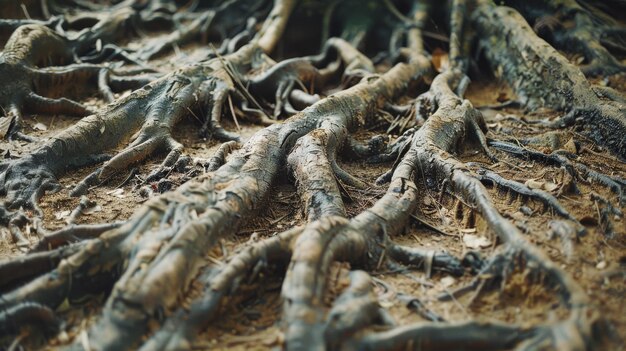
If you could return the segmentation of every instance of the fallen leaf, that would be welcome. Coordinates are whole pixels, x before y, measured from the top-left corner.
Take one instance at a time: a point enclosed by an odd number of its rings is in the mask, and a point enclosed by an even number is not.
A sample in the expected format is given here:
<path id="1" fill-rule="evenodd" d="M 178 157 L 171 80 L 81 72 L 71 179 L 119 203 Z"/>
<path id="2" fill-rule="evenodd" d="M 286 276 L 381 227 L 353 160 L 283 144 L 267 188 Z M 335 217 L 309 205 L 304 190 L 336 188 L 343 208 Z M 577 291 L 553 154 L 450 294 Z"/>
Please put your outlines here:
<path id="1" fill-rule="evenodd" d="M 120 188 L 107 192 L 108 195 L 111 195 L 120 198 L 124 198 L 127 196 L 125 195 L 124 194 L 124 190 L 121 188 Z"/>
<path id="2" fill-rule="evenodd" d="M 473 249 L 485 248 L 491 246 L 491 243 L 489 239 L 483 236 L 476 235 L 472 234 L 465 234 L 463 237 L 463 241 L 466 247 Z"/>
<path id="3" fill-rule="evenodd" d="M 563 145 L 562 149 L 573 154 L 575 154 L 577 153 L 577 149 L 573 138 L 570 138 L 568 142 L 567 142 Z"/>
<path id="4" fill-rule="evenodd" d="M 434 67 L 438 72 L 442 72 L 448 68 L 449 66 L 449 58 L 448 53 L 438 48 L 436 48 L 432 53 L 431 58 L 432 56 L 432 62 Z"/>
<path id="5" fill-rule="evenodd" d="M 559 185 L 555 183 L 551 182 L 545 182 L 543 185 L 543 189 L 549 192 L 553 191 L 559 188 Z"/>
<path id="6" fill-rule="evenodd" d="M 544 182 L 538 181 L 534 179 L 529 179 L 524 183 L 528 188 L 533 189 L 541 189 L 543 186 Z"/>
<path id="7" fill-rule="evenodd" d="M 60 220 L 69 216 L 71 212 L 70 210 L 63 210 L 65 211 L 60 211 L 55 213 L 55 218 L 58 220 Z"/>
<path id="8" fill-rule="evenodd" d="M 453 285 L 456 281 L 453 277 L 449 276 L 447 276 L 443 278 L 442 277 L 441 281 L 440 281 L 444 288 L 447 288 Z"/>
<path id="9" fill-rule="evenodd" d="M 0 119 L 0 138 L 4 138 L 7 134 L 12 124 L 14 117 L 3 117 L 1 118 Z"/>
<path id="10" fill-rule="evenodd" d="M 33 127 L 34 129 L 42 131 L 45 131 L 49 128 L 46 125 L 40 122 L 38 123 L 36 123 Z"/>
<path id="11" fill-rule="evenodd" d="M 85 209 L 81 211 L 83 214 L 88 215 L 96 212 L 100 212 L 102 211 L 102 207 L 100 205 L 96 205 Z"/>

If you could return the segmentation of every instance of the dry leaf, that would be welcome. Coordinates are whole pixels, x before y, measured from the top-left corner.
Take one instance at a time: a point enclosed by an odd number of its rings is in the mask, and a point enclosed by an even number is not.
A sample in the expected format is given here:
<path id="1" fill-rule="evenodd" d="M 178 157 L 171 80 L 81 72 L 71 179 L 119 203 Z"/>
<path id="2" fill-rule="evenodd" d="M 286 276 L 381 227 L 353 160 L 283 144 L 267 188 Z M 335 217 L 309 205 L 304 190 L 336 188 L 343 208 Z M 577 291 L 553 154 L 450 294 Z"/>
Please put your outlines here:
<path id="1" fill-rule="evenodd" d="M 88 215 L 93 213 L 102 211 L 102 207 L 100 205 L 96 205 L 85 209 L 81 211 L 83 214 Z"/>
<path id="2" fill-rule="evenodd" d="M 433 51 L 432 56 L 432 62 L 434 67 L 438 72 L 442 72 L 448 68 L 449 66 L 449 58 L 448 53 L 438 48 L 437 48 Z"/>
<path id="3" fill-rule="evenodd" d="M 58 220 L 60 220 L 69 216 L 71 212 L 70 210 L 63 210 L 65 211 L 60 211 L 55 213 L 55 218 Z"/>
<path id="4" fill-rule="evenodd" d="M 541 189 L 543 186 L 544 182 L 538 181 L 533 179 L 529 179 L 524 183 L 528 188 L 533 189 Z"/>
<path id="5" fill-rule="evenodd" d="M 0 120 L 0 138 L 4 138 L 8 132 L 12 124 L 14 117 L 1 117 Z"/>
<path id="6" fill-rule="evenodd" d="M 549 192 L 553 191 L 559 188 L 559 185 L 555 183 L 551 182 L 545 182 L 543 185 L 543 189 Z"/>
<path id="7" fill-rule="evenodd" d="M 573 138 L 570 138 L 568 142 L 567 142 L 563 145 L 562 149 L 573 154 L 576 154 L 577 152 L 576 146 Z"/>
<path id="8" fill-rule="evenodd" d="M 444 288 L 447 288 L 453 285 L 456 281 L 453 277 L 449 276 L 447 276 L 443 278 L 442 277 L 441 281 L 440 281 Z"/>
<path id="9" fill-rule="evenodd" d="M 124 190 L 121 188 L 120 188 L 107 192 L 108 195 L 111 195 L 117 197 L 121 199 L 126 197 L 126 195 L 124 195 Z"/>
<path id="10" fill-rule="evenodd" d="M 33 128 L 40 131 L 45 131 L 49 128 L 46 125 L 40 122 L 34 125 Z"/>
<path id="11" fill-rule="evenodd" d="M 466 247 L 473 249 L 485 248 L 491 246 L 491 243 L 489 239 L 483 236 L 476 235 L 472 234 L 465 234 L 463 237 L 463 241 Z"/>

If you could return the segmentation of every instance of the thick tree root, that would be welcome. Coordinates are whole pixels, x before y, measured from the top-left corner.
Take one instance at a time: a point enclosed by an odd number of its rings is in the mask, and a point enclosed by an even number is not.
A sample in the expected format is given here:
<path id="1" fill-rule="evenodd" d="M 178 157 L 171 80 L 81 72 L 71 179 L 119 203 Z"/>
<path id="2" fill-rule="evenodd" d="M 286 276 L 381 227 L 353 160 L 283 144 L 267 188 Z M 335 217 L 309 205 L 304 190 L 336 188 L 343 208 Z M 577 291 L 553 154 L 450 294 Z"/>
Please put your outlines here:
<path id="1" fill-rule="evenodd" d="M 451 135 L 458 137 L 465 134 L 482 133 L 473 126 L 481 124 L 480 115 L 467 103 L 456 97 L 448 85 L 458 81 L 458 75 L 448 71 L 437 77 L 430 88 L 439 108 L 414 136 L 412 146 L 407 152 L 396 169 L 395 175 L 405 169 L 411 170 L 420 169 L 419 174 L 424 174 L 427 185 L 429 176 L 434 178 L 430 183 L 447 179 L 454 193 L 476 209 L 499 238 L 523 258 L 524 266 L 529 267 L 543 277 L 542 283 L 554 288 L 564 300 L 570 311 L 570 316 L 563 321 L 545 326 L 546 333 L 525 335 L 525 339 L 546 341 L 563 349 L 582 350 L 591 338 L 591 322 L 588 315 L 588 300 L 581 288 L 543 254 L 525 240 L 519 230 L 497 212 L 483 185 L 469 173 L 465 166 L 454 159 L 446 150 L 453 151 L 455 146 L 460 144 Z M 383 344 L 385 348 L 397 347 L 411 343 L 424 346 L 419 343 L 429 341 L 428 336 L 418 333 L 413 339 L 408 332 L 402 338 L 394 336 L 396 332 L 389 332 L 389 343 Z M 492 338 L 480 333 L 458 334 L 461 337 L 454 342 L 463 342 L 469 350 L 471 342 L 479 342 L 482 348 L 509 348 L 503 344 L 490 346 L 488 342 Z M 506 326 L 516 335 L 515 342 L 521 341 L 519 328 Z M 477 119 L 478 123 L 467 123 L 469 118 Z M 445 343 L 445 340 L 438 340 L 437 347 Z M 448 130 L 455 130 L 454 134 L 443 134 Z M 360 349 L 367 347 L 359 344 Z M 509 259 L 507 265 L 513 264 Z M 411 162 L 413 156 L 415 161 Z"/>
<path id="2" fill-rule="evenodd" d="M 28 280 L 51 271 L 56 268 L 60 261 L 78 252 L 84 246 L 80 243 L 52 250 L 34 253 L 29 254 L 23 258 L 0 261 L 0 285 L 3 291 L 7 291 Z"/>
<path id="3" fill-rule="evenodd" d="M 361 85 L 318 103 L 282 125 L 271 126 L 260 132 L 203 183 L 190 183 L 180 188 L 175 194 L 187 195 L 169 195 L 161 199 L 154 199 L 129 223 L 114 231 L 103 234 L 100 238 L 88 243 L 85 250 L 67 259 L 52 273 L 56 278 L 48 283 L 50 275 L 39 278 L 8 295 L 5 304 L 11 305 L 13 301 L 27 299 L 43 302 L 54 306 L 61 302 L 68 290 L 70 278 L 74 283 L 91 267 L 98 267 L 106 261 L 108 267 L 114 267 L 130 248 L 126 243 L 137 242 L 136 255 L 131 257 L 126 269 L 114 288 L 100 320 L 89 334 L 91 344 L 104 348 L 121 346 L 122 341 L 127 348 L 144 333 L 147 318 L 155 318 L 165 309 L 172 307 L 178 295 L 186 288 L 200 266 L 202 255 L 218 238 L 233 232 L 246 215 L 255 209 L 266 194 L 273 180 L 278 174 L 278 166 L 297 139 L 312 130 L 322 120 L 332 115 L 346 119 L 342 124 L 353 126 L 364 125 L 376 110 L 379 102 L 405 90 L 408 83 L 428 66 L 422 60 L 421 65 L 400 65 L 374 82 Z M 157 217 L 164 214 L 163 224 L 172 221 L 175 226 L 157 231 L 158 235 L 141 236 L 148 228 L 160 224 L 154 222 Z M 188 197 L 195 198 L 193 207 L 181 199 Z M 190 211 L 198 214 L 198 219 L 192 220 Z M 169 293 L 164 293 L 165 286 L 174 289 Z M 163 247 L 158 253 L 153 250 L 158 247 Z M 101 279 L 109 279 L 105 273 Z"/>
<path id="4" fill-rule="evenodd" d="M 219 270 L 214 276 L 210 275 L 205 282 L 207 289 L 203 296 L 191 303 L 190 312 L 184 309 L 180 309 L 164 323 L 163 327 L 145 343 L 141 349 L 143 351 L 149 351 L 176 349 L 187 349 L 192 348 L 192 342 L 200 331 L 216 318 L 222 302 L 230 295 L 234 294 L 241 283 L 249 276 L 253 276 L 268 264 L 287 263 L 291 255 L 293 244 L 296 238 L 302 233 L 303 227 L 296 227 L 269 238 L 255 243 L 234 254 Z"/>
<path id="5" fill-rule="evenodd" d="M 406 63 L 399 63 L 382 75 L 368 74 L 372 62 L 341 41 L 333 41 L 344 66 L 355 64 L 357 75 L 366 75 L 357 85 L 320 100 L 290 118 L 259 131 L 243 145 L 233 141 L 222 145 L 207 166 L 208 172 L 172 191 L 146 201 L 127 222 L 106 227 L 71 227 L 45 238 L 37 248 L 60 247 L 0 263 L 0 286 L 10 290 L 0 298 L 0 331 L 15 332 L 4 320 L 41 320 L 54 325 L 52 309 L 92 294 L 108 293 L 102 312 L 73 345 L 101 350 L 139 349 L 146 350 L 190 349 L 203 329 L 218 316 L 221 306 L 244 282 L 253 280 L 268 266 L 288 267 L 282 288 L 284 348 L 290 350 L 485 349 L 489 350 L 553 348 L 567 350 L 583 350 L 592 346 L 592 326 L 596 317 L 582 288 L 498 212 L 481 180 L 495 183 L 539 201 L 569 220 L 576 220 L 549 194 L 534 191 L 487 171 L 477 175 L 456 157 L 467 146 L 477 147 L 493 159 L 487 148 L 483 116 L 461 97 L 468 81 L 459 69 L 465 59 L 464 46 L 454 42 L 453 65 L 435 78 L 428 93 L 420 99 L 431 104 L 423 108 L 425 122 L 388 148 L 379 159 L 397 160 L 384 179 L 390 183 L 386 193 L 372 206 L 349 220 L 341 196 L 341 184 L 364 185 L 337 166 L 337 153 L 343 148 L 365 158 L 380 155 L 383 143 L 379 138 L 366 147 L 351 142 L 349 133 L 374 126 L 381 108 L 403 96 L 431 69 L 429 60 L 422 54 L 421 33 L 416 23 L 407 31 Z M 136 138 L 80 184 L 84 189 L 122 172 L 155 152 L 168 152 L 164 162 L 148 178 L 154 180 L 167 174 L 181 158 L 182 146 L 172 138 L 171 129 L 187 113 L 206 115 L 204 130 L 218 139 L 238 139 L 219 125 L 223 103 L 232 95 L 238 98 L 246 90 L 240 79 L 253 65 L 259 53 L 270 53 L 285 27 L 294 1 L 278 0 L 256 38 L 233 53 L 184 68 L 151 83 L 77 123 L 28 156 L 1 164 L 1 182 L 11 208 L 35 206 L 44 190 L 58 188 L 55 177 L 70 168 L 96 162 L 92 154 L 102 155 L 137 134 Z M 351 271 L 349 284 L 329 307 L 326 303 L 330 273 L 337 260 L 367 271 L 404 266 L 461 275 L 469 262 L 482 272 L 463 292 L 476 291 L 496 283 L 504 284 L 512 272 L 524 271 L 529 284 L 540 285 L 559 296 L 568 315 L 555 322 L 530 327 L 476 322 L 446 323 L 409 297 L 407 302 L 433 323 L 395 327 L 375 298 L 371 276 L 362 271 Z M 471 253 L 462 262 L 448 254 L 401 246 L 393 241 L 405 229 L 420 201 L 418 180 L 429 190 L 450 189 L 451 195 L 481 215 L 488 229 L 504 244 L 485 268 Z M 293 172 L 308 224 L 248 244 L 221 262 L 206 257 L 222 240 L 236 233 L 264 204 L 287 164 Z M 264 98 L 284 105 L 277 112 L 287 111 L 292 88 L 308 73 L 320 74 L 315 65 L 297 58 L 258 76 L 256 96 L 274 88 L 280 92 Z M 558 153 L 548 155 L 508 147 L 511 151 L 564 167 L 571 174 L 583 173 L 590 178 L 594 172 Z M 464 1 L 454 1 L 452 36 L 461 39 Z M 510 24 L 504 14 L 493 10 L 484 27 L 499 23 L 514 36 L 519 24 Z M 0 222 L 17 228 L 19 212 L 9 213 L 0 206 Z M 620 211 L 598 195 L 592 195 L 607 217 Z M 364 36 L 364 27 L 358 25 L 346 31 L 356 43 Z M 616 184 L 621 198 L 623 180 L 597 176 L 605 184 Z M 162 11 L 167 22 L 173 13 L 166 8 L 148 20 L 158 22 Z M 425 13 L 415 6 L 412 21 L 425 20 Z M 571 73 L 567 65 L 554 65 L 556 73 Z M 191 309 L 180 306 L 181 299 L 191 296 Z M 528 51 L 533 55 L 540 49 L 531 38 Z M 206 287 L 196 296 L 192 284 Z M 101 82 L 111 78 L 101 72 L 97 76 Z M 158 0 L 146 6 L 159 10 Z M 512 53 L 514 64 L 525 62 Z M 82 241 L 65 246 L 77 236 Z M 495 37 L 503 34 L 483 29 Z M 502 53 L 495 48 L 495 62 Z M 531 86 L 521 81 L 522 91 Z M 304 75 L 297 69 L 304 62 Z M 22 271 L 11 275 L 17 265 Z M 482 3 L 478 11 L 488 12 Z"/>
<path id="6" fill-rule="evenodd" d="M 49 28 L 42 25 L 25 25 L 16 30 L 7 43 L 0 60 L 0 78 L 4 85 L 0 92 L 0 106 L 4 111 L 4 116 L 0 120 L 0 137 L 13 136 L 20 131 L 23 112 L 45 114 L 61 114 L 73 116 L 85 116 L 93 112 L 76 101 L 62 97 L 69 95 L 84 95 L 90 91 L 92 86 L 98 87 L 100 93 L 106 100 L 113 100 L 113 91 L 138 88 L 155 77 L 151 76 L 135 77 L 119 76 L 108 66 L 80 63 L 59 67 L 49 65 L 65 64 L 74 62 L 72 55 L 74 44 Z"/>
<path id="7" fill-rule="evenodd" d="M 345 339 L 349 337 L 363 329 L 376 324 L 389 326 L 394 324 L 387 311 L 380 306 L 373 290 L 374 286 L 372 279 L 366 272 L 360 271 L 353 271 L 349 273 L 350 284 L 336 299 L 332 308 L 329 312 L 325 325 L 324 337 L 326 341 L 326 347 L 331 350 L 339 348 Z"/>
<path id="8" fill-rule="evenodd" d="M 5 337 L 13 335 L 17 335 L 25 329 L 31 327 L 37 328 L 37 330 L 43 332 L 45 336 L 53 336 L 59 331 L 60 323 L 56 318 L 54 313 L 50 308 L 36 303 L 24 302 L 9 309 L 0 311 L 0 336 Z"/>
<path id="9" fill-rule="evenodd" d="M 327 216 L 346 216 L 345 210 L 338 185 L 329 158 L 334 159 L 336 153 L 337 145 L 347 135 L 347 129 L 330 121 L 324 121 L 321 129 L 315 130 L 298 140 L 288 158 L 288 162 L 292 168 L 298 183 L 298 188 L 300 196 L 304 203 L 304 209 L 307 219 L 311 221 Z"/>
<path id="10" fill-rule="evenodd" d="M 18 28 L 9 39 L 4 49 L 0 55 L 0 78 L 3 82 L 3 86 L 0 92 L 0 106 L 5 114 L 0 121 L 0 137 L 11 136 L 21 128 L 22 112 L 25 106 L 29 108 L 28 112 L 76 115 L 83 116 L 88 114 L 89 110 L 78 103 L 74 101 L 63 98 L 58 99 L 45 97 L 39 94 L 59 94 L 54 90 L 65 89 L 67 77 L 74 76 L 78 78 L 86 73 L 74 74 L 78 71 L 50 72 L 35 67 L 47 64 L 51 57 L 57 64 L 71 62 L 71 52 L 68 41 L 47 27 L 40 25 L 26 25 Z M 97 68 L 94 73 L 96 78 L 101 68 Z M 51 83 L 58 83 L 50 87 Z"/>
<path id="11" fill-rule="evenodd" d="M 580 70 L 569 62 L 553 48 L 537 36 L 519 13 L 511 8 L 493 5 L 490 1 L 483 1 L 473 16 L 473 22 L 481 39 L 479 41 L 482 50 L 496 73 L 502 75 L 525 105 L 532 109 L 545 106 L 569 112 L 563 119 L 556 122 L 553 126 L 560 127 L 571 124 L 579 119 L 584 121 L 587 134 L 600 144 L 605 145 L 620 158 L 626 159 L 626 140 L 621 136 L 626 135 L 626 113 L 623 106 L 615 103 L 600 100 Z M 512 47 L 507 43 L 515 43 Z"/>
<path id="12" fill-rule="evenodd" d="M 610 53 L 609 49 L 623 47 L 616 41 L 607 36 L 609 32 L 621 29 L 619 24 L 605 16 L 600 18 L 574 0 L 553 0 L 544 2 L 540 7 L 530 7 L 519 1 L 507 1 L 506 3 L 520 11 L 530 23 L 535 23 L 534 27 L 545 39 L 553 44 L 556 48 L 571 52 L 582 54 L 587 61 L 581 68 L 582 72 L 589 76 L 614 74 L 626 71 L 626 66 Z M 564 23 L 572 20 L 573 26 L 569 23 Z"/>
<path id="13" fill-rule="evenodd" d="M 240 149 L 242 147 L 241 143 L 234 141 L 230 141 L 222 144 L 211 158 L 206 164 L 205 167 L 206 171 L 211 172 L 215 171 L 225 164 L 227 157 L 235 151 Z"/>
<path id="14" fill-rule="evenodd" d="M 188 67 L 161 78 L 135 91 L 124 99 L 120 99 L 97 114 L 86 117 L 44 144 L 26 157 L 3 164 L 2 182 L 7 195 L 6 202 L 10 209 L 27 204 L 32 207 L 45 190 L 56 190 L 58 186 L 55 177 L 70 168 L 99 162 L 102 157 L 95 159 L 90 155 L 101 155 L 115 147 L 139 130 L 138 136 L 129 146 L 113 157 L 78 185 L 72 194 L 76 196 L 81 195 L 90 187 L 110 178 L 114 174 L 125 171 L 133 164 L 142 161 L 152 154 L 164 151 L 168 152 L 157 173 L 174 165 L 181 155 L 182 145 L 172 138 L 171 129 L 181 118 L 194 111 L 200 111 L 205 101 L 214 110 L 221 110 L 222 100 L 217 101 L 212 98 L 221 87 L 232 83 L 221 60 L 216 59 L 201 65 Z M 258 48 L 251 44 L 224 59 L 236 66 L 246 65 Z M 216 137 L 225 133 L 218 121 L 212 120 L 211 127 Z M 29 183 L 24 183 L 23 178 L 32 179 Z M 94 139 L 102 142 L 93 143 Z"/>

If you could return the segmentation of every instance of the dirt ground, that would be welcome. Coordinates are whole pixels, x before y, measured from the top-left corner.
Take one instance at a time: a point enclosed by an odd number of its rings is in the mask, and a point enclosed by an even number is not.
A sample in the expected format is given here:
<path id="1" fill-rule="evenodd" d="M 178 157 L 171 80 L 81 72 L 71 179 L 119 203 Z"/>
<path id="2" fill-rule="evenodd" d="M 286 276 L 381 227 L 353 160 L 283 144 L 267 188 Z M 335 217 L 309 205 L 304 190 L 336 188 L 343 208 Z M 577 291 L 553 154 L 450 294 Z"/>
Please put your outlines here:
<path id="1" fill-rule="evenodd" d="M 559 217 L 545 210 L 542 204 L 493 188 L 491 192 L 500 211 L 520 228 L 532 242 L 543 250 L 579 282 L 591 299 L 596 311 L 606 322 L 603 326 L 607 336 L 606 349 L 623 350 L 626 337 L 626 221 L 618 216 L 612 217 L 615 234 L 610 238 L 605 235 L 598 203 L 589 195 L 594 192 L 608 199 L 615 199 L 615 195 L 604 187 L 587 182 L 579 182 L 580 194 L 560 196 L 558 201 L 587 227 L 586 235 L 566 243 L 551 234 L 551 226 Z M 426 320 L 398 296 L 410 295 L 419 298 L 426 308 L 447 321 L 484 320 L 531 324 L 558 318 L 564 311 L 563 305 L 541 286 L 527 283 L 523 272 L 514 272 L 502 291 L 496 290 L 477 296 L 471 293 L 450 301 L 438 301 L 439 296 L 466 284 L 473 278 L 468 273 L 460 278 L 438 273 L 428 276 L 427 271 L 375 272 L 380 304 L 388 310 L 398 325 Z M 280 344 L 281 280 L 283 267 L 270 267 L 261 277 L 245 286 L 238 295 L 230 297 L 229 305 L 196 345 L 198 349 L 237 350 L 259 350 L 272 349 Z M 438 194 L 422 183 L 422 201 L 413 221 L 402 236 L 395 239 L 401 244 L 433 250 L 443 249 L 460 258 L 469 250 L 479 251 L 486 257 L 494 250 L 493 239 L 478 216 L 458 208 L 457 199 L 446 193 Z M 238 234 L 222 242 L 221 248 L 207 254 L 207 264 L 221 264 L 224 256 L 260 238 L 266 237 L 303 222 L 301 207 L 291 176 L 285 175 L 267 201 L 267 205 L 257 217 L 248 219 Z M 156 157 L 144 165 L 90 190 L 87 197 L 97 205 L 77 218 L 76 223 L 104 223 L 128 219 L 140 203 L 147 200 L 138 185 L 141 179 L 159 164 L 160 158 Z M 563 170 L 512 157 L 505 153 L 495 151 L 501 162 L 493 164 L 481 154 L 466 153 L 460 160 L 475 162 L 511 179 L 541 187 L 555 194 L 565 180 Z M 530 113 L 518 108 L 483 108 L 483 113 L 490 129 L 486 137 L 512 138 L 538 138 L 537 148 L 548 152 L 553 145 L 540 140 L 548 130 L 537 125 L 525 124 L 519 120 L 553 119 L 560 114 L 546 110 Z M 43 197 L 40 205 L 44 212 L 45 230 L 52 231 L 62 228 L 80 199 L 68 197 L 68 191 L 95 168 L 86 168 L 60 178 L 64 191 Z M 66 330 L 48 344 L 51 349 L 81 337 L 99 311 L 103 296 L 94 296 L 81 302 L 73 301 L 61 309 L 61 315 L 68 323 Z M 571 129 L 559 136 L 560 148 L 572 146 L 568 142 L 573 138 L 582 142 L 576 150 L 582 163 L 611 175 L 626 177 L 626 165 Z M 196 160 L 209 158 L 219 145 L 213 141 L 202 140 L 196 137 L 200 122 L 190 117 L 176 128 L 175 137 L 185 145 L 185 153 Z M 484 78 L 472 82 L 466 96 L 477 108 L 515 99 L 509 87 Z M 50 117 L 30 116 L 25 120 L 28 134 L 43 138 L 52 136 L 76 120 L 62 116 Z M 365 191 L 345 187 L 344 195 L 349 214 L 353 215 L 374 203 L 384 193 L 386 186 L 373 186 Z M 342 167 L 369 185 L 392 164 L 374 165 L 342 159 Z M 164 72 L 172 69 L 171 63 L 193 62 L 207 52 L 202 48 L 182 48 L 177 53 L 159 60 L 155 65 Z M 37 145 L 25 143 L 1 141 L 0 151 L 4 157 L 18 157 Z M 226 117 L 225 128 L 239 132 L 245 140 L 262 127 Z M 0 259 L 22 255 L 24 251 L 12 243 L 8 233 L 3 230 L 0 242 Z M 334 268 L 329 299 L 345 285 L 349 266 L 337 264 Z M 626 93 L 626 76 L 618 76 L 604 82 Z M 190 178 L 190 174 L 171 173 L 168 186 L 175 187 Z M 105 103 L 97 98 L 91 97 L 82 102 L 96 107 Z M 359 135 L 363 140 L 385 130 L 372 130 Z M 28 238 L 33 244 L 39 239 L 33 230 Z M 186 300 L 194 296 L 193 288 Z M 199 165 L 195 171 L 204 172 Z M 156 184 L 150 186 L 158 193 Z"/>

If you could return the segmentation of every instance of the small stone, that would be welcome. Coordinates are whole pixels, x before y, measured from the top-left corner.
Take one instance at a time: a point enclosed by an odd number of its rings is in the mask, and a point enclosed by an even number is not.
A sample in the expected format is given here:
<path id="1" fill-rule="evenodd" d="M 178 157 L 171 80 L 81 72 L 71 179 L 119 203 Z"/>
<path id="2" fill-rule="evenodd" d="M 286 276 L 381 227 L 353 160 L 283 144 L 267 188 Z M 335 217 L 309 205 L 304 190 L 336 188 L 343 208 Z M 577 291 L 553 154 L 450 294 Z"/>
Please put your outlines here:
<path id="1" fill-rule="evenodd" d="M 597 269 L 601 270 L 606 268 L 607 266 L 607 262 L 603 260 L 604 261 L 600 261 L 596 266 Z"/>

